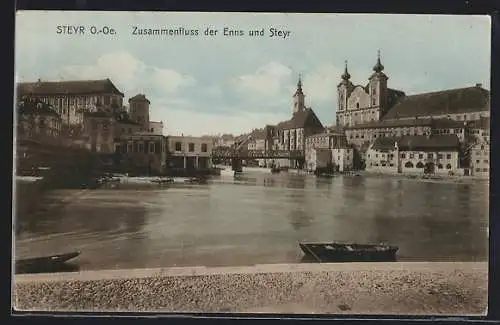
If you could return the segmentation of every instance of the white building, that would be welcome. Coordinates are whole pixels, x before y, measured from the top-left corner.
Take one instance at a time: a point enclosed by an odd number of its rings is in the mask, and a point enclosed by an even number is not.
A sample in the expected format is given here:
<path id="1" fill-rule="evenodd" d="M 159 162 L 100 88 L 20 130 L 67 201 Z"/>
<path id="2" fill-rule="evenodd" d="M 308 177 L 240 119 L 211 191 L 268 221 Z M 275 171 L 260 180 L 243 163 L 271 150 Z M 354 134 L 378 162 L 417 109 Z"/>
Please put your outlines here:
<path id="1" fill-rule="evenodd" d="M 421 136 L 404 136 L 400 138 L 378 138 L 370 146 L 366 155 L 366 170 L 375 172 L 388 173 L 421 174 L 452 174 L 463 173 L 459 168 L 459 162 L 460 142 L 457 135 L 453 134 L 451 135 Z"/>
<path id="2" fill-rule="evenodd" d="M 337 170 L 341 172 L 348 171 L 353 169 L 354 153 L 354 149 L 346 146 L 344 147 L 335 148 L 331 149 L 332 157 L 332 162 L 334 166 Z"/>
<path id="3" fill-rule="evenodd" d="M 490 162 L 490 146 L 489 142 L 484 141 L 480 141 L 472 147 L 471 152 L 471 174 L 474 176 L 489 178 Z"/>
<path id="4" fill-rule="evenodd" d="M 211 168 L 212 164 L 211 161 L 211 157 L 213 146 L 213 139 L 210 137 L 175 136 L 174 136 L 168 136 L 169 160 L 169 168 L 190 169 L 202 169 Z"/>
<path id="5" fill-rule="evenodd" d="M 214 137 L 214 146 L 217 147 L 233 147 L 236 141 L 235 137 L 231 134 L 222 134 L 224 135 Z"/>
<path id="6" fill-rule="evenodd" d="M 348 144 L 345 135 L 338 133 L 328 131 L 326 132 L 312 135 L 307 137 L 305 143 L 305 151 L 306 169 L 310 171 L 314 171 L 318 168 L 322 168 L 326 167 L 330 163 L 334 169 L 341 172 L 353 169 L 353 162 L 354 154 L 353 149 Z"/>
<path id="7" fill-rule="evenodd" d="M 158 121 L 160 122 L 154 121 L 149 121 L 149 132 L 155 135 L 163 135 L 164 126 L 163 121 Z"/>
<path id="8" fill-rule="evenodd" d="M 312 148 L 306 152 L 306 156 L 307 168 L 310 171 L 315 171 L 316 169 L 325 168 L 332 164 L 332 154 L 330 149 Z"/>

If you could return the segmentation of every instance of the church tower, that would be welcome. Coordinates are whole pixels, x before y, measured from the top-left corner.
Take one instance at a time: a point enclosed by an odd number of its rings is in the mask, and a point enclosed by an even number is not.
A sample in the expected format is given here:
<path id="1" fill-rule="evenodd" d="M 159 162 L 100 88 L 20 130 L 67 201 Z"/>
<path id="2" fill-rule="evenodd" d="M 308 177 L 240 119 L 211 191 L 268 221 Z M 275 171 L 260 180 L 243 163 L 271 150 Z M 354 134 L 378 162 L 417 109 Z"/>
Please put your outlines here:
<path id="1" fill-rule="evenodd" d="M 349 123 L 346 121 L 347 101 L 354 87 L 354 86 L 350 80 L 351 76 L 348 71 L 347 62 L 345 60 L 345 68 L 344 72 L 341 76 L 341 82 L 337 86 L 338 108 L 336 114 L 336 125 L 345 125 Z"/>
<path id="2" fill-rule="evenodd" d="M 374 73 L 370 76 L 369 81 L 370 106 L 376 108 L 378 112 L 378 120 L 386 113 L 387 109 L 387 83 L 388 77 L 383 73 L 384 67 L 381 62 L 380 55 L 380 51 L 378 51 L 377 60 L 376 64 L 373 68 Z"/>
<path id="3" fill-rule="evenodd" d="M 292 109 L 293 113 L 297 113 L 297 112 L 305 110 L 305 96 L 302 90 L 302 84 L 301 77 L 299 74 L 299 81 L 298 79 L 297 89 L 294 95 L 293 96 L 293 102 Z"/>
<path id="4" fill-rule="evenodd" d="M 144 94 L 139 94 L 129 99 L 129 110 L 130 118 L 141 125 L 141 131 L 149 131 L 149 119 L 150 102 Z"/>

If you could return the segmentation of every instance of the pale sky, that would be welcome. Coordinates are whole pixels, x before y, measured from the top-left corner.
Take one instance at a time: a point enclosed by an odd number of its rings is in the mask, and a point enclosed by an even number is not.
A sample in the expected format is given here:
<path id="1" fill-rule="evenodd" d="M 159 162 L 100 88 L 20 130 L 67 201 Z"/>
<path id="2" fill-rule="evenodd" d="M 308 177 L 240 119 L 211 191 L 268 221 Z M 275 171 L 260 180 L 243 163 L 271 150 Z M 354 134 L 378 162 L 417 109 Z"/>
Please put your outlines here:
<path id="1" fill-rule="evenodd" d="M 192 13 L 104 12 L 80 12 L 34 11 L 30 12 L 18 12 L 16 23 L 16 81 L 93 79 L 110 78 L 125 95 L 125 100 L 139 93 L 145 93 L 151 102 L 151 120 L 163 120 L 166 126 L 166 134 L 198 135 L 224 133 L 238 134 L 291 118 L 291 99 L 300 73 L 303 79 L 303 89 L 306 95 L 306 105 L 312 107 L 324 125 L 332 125 L 335 119 L 337 87 L 347 59 L 352 83 L 365 85 L 375 63 L 379 48 L 390 87 L 404 91 L 408 94 L 471 86 L 481 82 L 488 90 L 490 83 L 490 18 L 486 16 L 376 15 L 330 14 Z M 200 36 L 132 36 L 133 25 L 142 28 L 200 29 Z M 55 33 L 58 25 L 82 25 L 86 27 L 86 35 L 64 35 Z M 90 35 L 90 26 L 115 28 L 117 35 Z M 269 29 L 274 28 L 291 31 L 286 39 L 269 37 Z M 221 31 L 226 27 L 245 31 L 245 36 L 224 36 Z M 265 29 L 265 37 L 248 36 L 247 31 Z M 208 27 L 220 30 L 217 36 L 204 36 L 204 30 Z"/>

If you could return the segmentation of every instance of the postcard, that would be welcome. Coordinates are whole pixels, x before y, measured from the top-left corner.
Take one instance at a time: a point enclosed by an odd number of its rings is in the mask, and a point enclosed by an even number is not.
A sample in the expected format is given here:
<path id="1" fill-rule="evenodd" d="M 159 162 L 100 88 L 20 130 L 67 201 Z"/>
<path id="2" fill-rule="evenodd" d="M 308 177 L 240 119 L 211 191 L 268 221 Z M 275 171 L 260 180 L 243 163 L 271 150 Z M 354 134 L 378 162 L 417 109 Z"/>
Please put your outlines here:
<path id="1" fill-rule="evenodd" d="M 479 16 L 340 14 L 47 11 L 19 11 L 16 15 L 15 57 L 13 263 L 12 307 L 15 311 L 215 313 L 290 314 L 484 315 L 487 311 L 488 281 L 490 138 L 490 17 Z"/>

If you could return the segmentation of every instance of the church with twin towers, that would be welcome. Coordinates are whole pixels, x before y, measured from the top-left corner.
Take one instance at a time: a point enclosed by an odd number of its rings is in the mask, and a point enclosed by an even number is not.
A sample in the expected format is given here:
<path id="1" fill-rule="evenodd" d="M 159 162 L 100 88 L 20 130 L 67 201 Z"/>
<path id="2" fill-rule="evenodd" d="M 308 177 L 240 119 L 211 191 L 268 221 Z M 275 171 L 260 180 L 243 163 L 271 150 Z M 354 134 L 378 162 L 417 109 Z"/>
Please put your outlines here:
<path id="1" fill-rule="evenodd" d="M 337 85 L 337 102 L 332 104 L 332 109 L 336 111 L 333 126 L 324 126 L 312 108 L 306 106 L 305 98 L 307 91 L 307 85 L 303 85 L 300 75 L 291 103 L 292 113 L 291 119 L 259 129 L 255 129 L 249 134 L 248 150 L 281 150 L 295 152 L 304 159 L 295 159 L 291 165 L 301 165 L 310 161 L 318 161 L 321 149 L 332 151 L 339 155 L 330 159 L 344 159 L 345 163 L 355 168 L 359 161 L 367 161 L 366 151 L 381 142 L 398 141 L 404 137 L 411 142 L 422 144 L 422 151 L 430 150 L 430 147 L 446 149 L 446 141 L 456 137 L 460 142 L 473 144 L 475 140 L 470 140 L 470 135 L 479 135 L 481 141 L 489 142 L 490 92 L 479 83 L 458 88 L 408 95 L 402 90 L 389 87 L 390 76 L 386 74 L 382 58 L 378 50 L 371 73 L 367 77 L 367 81 L 365 85 L 353 84 L 346 60 L 344 70 Z M 460 150 L 454 144 L 453 151 Z"/>
<path id="2" fill-rule="evenodd" d="M 416 135 L 424 133 L 414 129 L 423 124 L 428 124 L 432 121 L 456 121 L 460 124 L 489 119 L 490 113 L 490 92 L 479 83 L 469 85 L 462 88 L 448 89 L 424 93 L 408 95 L 402 90 L 389 87 L 388 81 L 390 77 L 385 73 L 380 51 L 377 51 L 377 56 L 371 72 L 367 77 L 367 83 L 363 85 L 355 84 L 351 81 L 351 77 L 346 60 L 344 71 L 337 86 L 337 101 L 334 105 L 335 112 L 334 130 L 345 132 L 348 137 L 349 141 L 358 146 L 373 140 L 378 136 L 391 135 Z M 302 80 L 299 75 L 299 80 L 295 94 L 293 95 L 292 108 L 293 113 L 306 110 Z"/>

